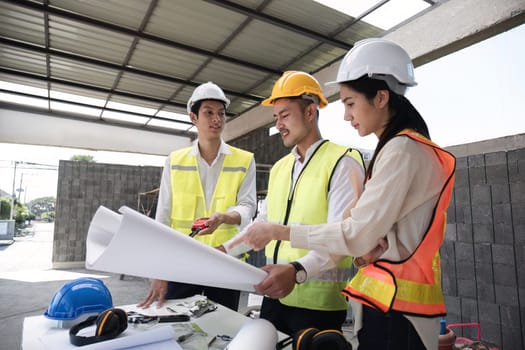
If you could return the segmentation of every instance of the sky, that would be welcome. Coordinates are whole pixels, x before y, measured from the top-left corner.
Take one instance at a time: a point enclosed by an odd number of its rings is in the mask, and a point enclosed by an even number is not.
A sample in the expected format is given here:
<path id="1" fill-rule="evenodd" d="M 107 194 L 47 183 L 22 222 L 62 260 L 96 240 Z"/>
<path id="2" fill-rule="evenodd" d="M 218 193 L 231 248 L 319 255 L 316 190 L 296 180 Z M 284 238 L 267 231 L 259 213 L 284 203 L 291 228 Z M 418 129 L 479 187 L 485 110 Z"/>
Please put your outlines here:
<path id="1" fill-rule="evenodd" d="M 427 122 L 433 141 L 444 147 L 518 134 L 525 133 L 525 119 L 522 104 L 525 99 L 525 70 L 522 65 L 525 60 L 525 46 L 522 41 L 525 36 L 525 24 L 415 69 L 415 77 L 418 85 L 408 90 L 406 95 Z M 165 157 L 113 152 L 97 151 L 38 146 L 7 144 L 0 141 L 0 189 L 12 194 L 15 161 L 35 164 L 17 164 L 15 188 L 21 188 L 20 199 L 24 202 L 44 196 L 56 196 L 57 180 L 57 170 L 60 159 L 69 159 L 74 155 L 92 155 L 97 162 L 118 164 L 163 166 Z M 334 142 L 361 149 L 373 150 L 377 142 L 375 135 L 360 137 L 350 124 L 343 120 L 344 108 L 339 99 L 320 111 L 320 125 L 322 136 Z"/>

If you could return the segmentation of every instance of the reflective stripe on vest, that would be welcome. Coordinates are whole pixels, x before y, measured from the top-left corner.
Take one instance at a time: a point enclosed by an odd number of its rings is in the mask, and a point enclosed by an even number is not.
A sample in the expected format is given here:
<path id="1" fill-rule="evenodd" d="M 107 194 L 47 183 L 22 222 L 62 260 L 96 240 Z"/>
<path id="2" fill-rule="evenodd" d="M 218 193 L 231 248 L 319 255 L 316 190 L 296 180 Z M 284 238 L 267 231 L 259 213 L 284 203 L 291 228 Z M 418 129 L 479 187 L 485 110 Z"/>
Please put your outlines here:
<path id="1" fill-rule="evenodd" d="M 421 135 L 409 130 L 405 130 L 397 135 L 405 135 L 428 146 L 432 147 L 441 164 L 446 180 L 434 209 L 433 218 L 421 242 L 412 254 L 403 261 L 395 262 L 384 260 L 379 260 L 360 269 L 344 290 L 343 294 L 357 301 L 385 312 L 395 310 L 407 314 L 432 317 L 445 315 L 446 311 L 441 285 L 441 275 L 439 250 L 444 238 L 446 222 L 446 211 L 449 204 L 453 188 L 455 168 L 455 157 L 439 147 Z"/>
<path id="2" fill-rule="evenodd" d="M 295 158 L 292 154 L 287 155 L 276 163 L 272 168 L 269 180 L 267 200 L 267 213 L 268 221 L 292 225 L 303 224 L 319 224 L 327 222 L 328 210 L 328 195 L 331 177 L 339 161 L 345 156 L 351 156 L 363 165 L 361 154 L 357 151 L 348 149 L 324 140 L 314 152 L 298 177 L 295 188 L 292 188 L 292 180 Z M 349 257 L 343 260 L 336 268 L 326 272 L 314 280 L 309 280 L 302 284 L 298 284 L 290 294 L 279 300 L 285 305 L 316 310 L 340 310 L 347 309 L 347 301 L 340 293 L 350 276 L 350 268 L 353 260 Z M 265 249 L 267 260 L 271 260 L 278 249 L 278 262 L 287 262 L 294 261 L 307 254 L 309 250 L 292 248 L 288 241 L 272 241 Z"/>
<path id="3" fill-rule="evenodd" d="M 191 231 L 191 226 L 194 220 L 201 217 L 208 217 L 215 212 L 223 213 L 230 207 L 235 206 L 239 189 L 245 177 L 254 156 L 250 153 L 234 147 L 228 146 L 232 153 L 224 155 L 222 167 L 210 204 L 210 208 L 206 208 L 206 202 L 199 174 L 196 155 L 189 155 L 192 147 L 173 152 L 170 156 L 171 170 L 172 203 L 171 220 L 171 227 L 188 235 Z M 235 235 L 238 231 L 237 225 L 222 224 L 213 234 L 200 237 L 196 235 L 195 239 L 214 247 L 223 243 Z"/>

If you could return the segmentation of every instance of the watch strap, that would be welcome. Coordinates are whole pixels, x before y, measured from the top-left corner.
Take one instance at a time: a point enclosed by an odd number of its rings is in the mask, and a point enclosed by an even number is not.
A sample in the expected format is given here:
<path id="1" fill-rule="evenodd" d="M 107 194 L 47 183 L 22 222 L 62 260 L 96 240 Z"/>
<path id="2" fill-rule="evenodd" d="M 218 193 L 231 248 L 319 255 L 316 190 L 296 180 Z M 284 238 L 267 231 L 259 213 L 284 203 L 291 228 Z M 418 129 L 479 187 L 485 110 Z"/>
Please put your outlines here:
<path id="1" fill-rule="evenodd" d="M 293 261 L 289 263 L 295 268 L 296 272 L 303 271 L 305 271 L 305 269 L 303 265 L 297 261 Z"/>

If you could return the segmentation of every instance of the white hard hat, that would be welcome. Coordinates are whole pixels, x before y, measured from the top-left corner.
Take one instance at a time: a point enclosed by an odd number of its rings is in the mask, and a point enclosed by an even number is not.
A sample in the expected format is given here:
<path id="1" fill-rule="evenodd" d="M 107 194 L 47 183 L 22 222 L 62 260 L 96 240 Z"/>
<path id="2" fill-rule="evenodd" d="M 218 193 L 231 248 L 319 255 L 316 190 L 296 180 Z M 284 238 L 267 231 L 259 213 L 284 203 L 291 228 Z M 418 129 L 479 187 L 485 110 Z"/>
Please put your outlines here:
<path id="1" fill-rule="evenodd" d="M 187 110 L 189 114 L 193 105 L 197 102 L 201 100 L 209 100 L 207 99 L 218 100 L 224 102 L 226 109 L 229 105 L 230 101 L 225 95 L 222 89 L 217 85 L 212 82 L 208 82 L 198 86 L 193 92 L 190 98 L 187 103 Z"/>
<path id="2" fill-rule="evenodd" d="M 264 319 L 253 319 L 246 322 L 225 349 L 226 350 L 244 350 L 248 349 L 253 350 L 272 350 L 276 348 L 278 337 L 276 328 L 272 323 Z"/>
<path id="3" fill-rule="evenodd" d="M 357 42 L 351 50 L 344 57 L 339 67 L 336 80 L 326 84 L 341 83 L 358 79 L 366 75 L 374 79 L 384 80 L 393 92 L 403 95 L 406 91 L 407 87 L 417 85 L 414 76 L 414 68 L 411 60 L 407 52 L 399 45 L 389 40 L 378 38 L 369 38 Z"/>

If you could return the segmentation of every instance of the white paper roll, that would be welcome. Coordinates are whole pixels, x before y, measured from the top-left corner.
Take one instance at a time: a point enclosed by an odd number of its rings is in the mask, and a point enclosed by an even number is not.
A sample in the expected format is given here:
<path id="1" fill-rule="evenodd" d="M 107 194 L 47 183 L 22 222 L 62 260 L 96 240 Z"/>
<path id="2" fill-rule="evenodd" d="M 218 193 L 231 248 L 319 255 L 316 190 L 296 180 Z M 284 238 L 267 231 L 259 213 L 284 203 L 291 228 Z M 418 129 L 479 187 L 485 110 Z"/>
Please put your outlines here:
<path id="1" fill-rule="evenodd" d="M 276 347 L 278 337 L 276 328 L 274 327 L 272 323 L 264 319 L 254 319 L 244 324 L 236 335 L 224 350 L 274 350 Z"/>
<path id="2" fill-rule="evenodd" d="M 125 206 L 120 208 L 121 215 L 101 206 L 94 215 L 89 228 L 87 238 L 86 268 L 96 270 L 164 280 L 181 282 L 248 291 L 254 291 L 254 286 L 265 278 L 266 272 L 247 263 L 243 262 L 216 249 L 210 247 Z"/>

